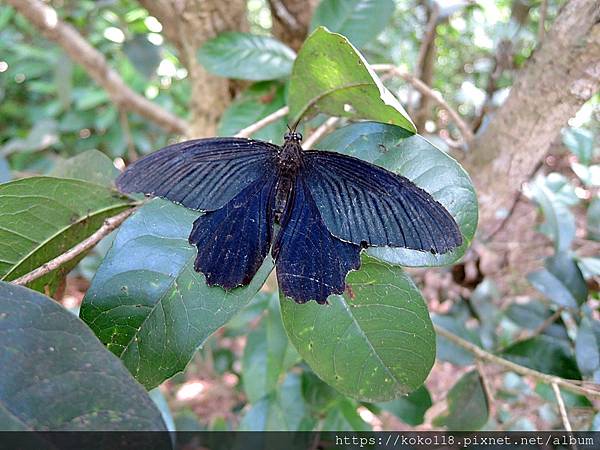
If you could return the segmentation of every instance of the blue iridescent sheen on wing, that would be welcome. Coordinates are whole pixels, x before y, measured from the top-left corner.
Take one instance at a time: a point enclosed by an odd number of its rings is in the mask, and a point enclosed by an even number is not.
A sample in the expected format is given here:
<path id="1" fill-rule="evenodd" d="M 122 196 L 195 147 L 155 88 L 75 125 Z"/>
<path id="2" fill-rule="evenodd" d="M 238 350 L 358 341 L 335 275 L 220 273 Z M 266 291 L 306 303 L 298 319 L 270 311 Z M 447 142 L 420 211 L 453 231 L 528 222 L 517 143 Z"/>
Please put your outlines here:
<path id="1" fill-rule="evenodd" d="M 345 288 L 345 277 L 350 270 L 360 268 L 360 246 L 337 239 L 327 229 L 322 219 L 301 171 L 295 182 L 291 201 L 283 218 L 281 229 L 274 245 L 272 253 L 276 261 L 277 275 L 280 291 L 300 304 L 314 299 L 319 303 L 325 303 L 329 295 L 343 293 Z"/>
<path id="2" fill-rule="evenodd" d="M 372 246 L 385 246 L 402 247 L 435 253 L 445 253 L 462 244 L 462 235 L 455 221 L 445 208 L 428 193 L 404 177 L 397 175 L 382 168 L 356 158 L 332 152 L 322 151 L 304 151 L 303 156 L 307 184 L 322 218 L 329 231 L 335 236 L 345 241 Z"/>
<path id="3" fill-rule="evenodd" d="M 115 183 L 121 192 L 142 192 L 146 194 L 162 197 L 192 209 L 209 211 L 219 209 L 246 187 L 263 176 L 266 168 L 274 168 L 274 159 L 279 147 L 265 142 L 238 138 L 211 138 L 186 141 L 166 147 L 131 164 L 119 177 Z"/>
<path id="4" fill-rule="evenodd" d="M 250 283 L 267 255 L 271 246 L 273 229 L 273 210 L 277 180 L 275 174 L 271 171 L 265 170 L 263 176 L 244 189 L 235 197 L 218 210 L 209 212 L 201 216 L 194 222 L 189 242 L 197 247 L 198 251 L 194 266 L 195 270 L 204 274 L 208 285 L 218 285 L 226 289 L 230 289 Z"/>

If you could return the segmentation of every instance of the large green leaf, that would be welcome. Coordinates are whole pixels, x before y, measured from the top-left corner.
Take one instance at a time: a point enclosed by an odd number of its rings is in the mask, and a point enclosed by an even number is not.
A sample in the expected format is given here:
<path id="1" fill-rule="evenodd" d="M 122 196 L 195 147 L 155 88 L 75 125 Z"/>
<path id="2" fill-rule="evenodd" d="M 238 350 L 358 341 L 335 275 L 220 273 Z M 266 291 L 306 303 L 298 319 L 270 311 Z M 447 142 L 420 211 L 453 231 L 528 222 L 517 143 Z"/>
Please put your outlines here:
<path id="1" fill-rule="evenodd" d="M 313 115 L 319 112 L 356 119 L 365 119 L 397 125 L 412 133 L 416 132 L 416 128 L 403 108 L 395 97 L 388 91 L 360 53 L 348 41 L 343 35 L 328 32 L 324 27 L 318 27 L 307 39 L 301 49 L 295 62 L 291 76 L 288 100 L 290 118 L 293 123 L 305 115 Z"/>
<path id="2" fill-rule="evenodd" d="M 226 109 L 221 117 L 218 128 L 218 134 L 221 136 L 232 136 L 242 129 L 254 123 L 268 115 L 285 106 L 285 90 L 283 84 L 276 82 L 260 82 L 251 86 L 237 99 Z M 280 143 L 286 130 L 286 123 L 284 118 L 272 123 L 261 129 L 253 135 L 253 138 L 271 142 Z"/>
<path id="3" fill-rule="evenodd" d="M 193 222 L 200 214 L 160 199 L 156 199 L 143 207 L 120 228 L 112 247 L 95 276 L 82 304 L 80 316 L 104 343 L 120 358 L 139 381 L 148 388 L 153 388 L 176 373 L 183 370 L 199 346 L 215 331 L 224 324 L 238 311 L 245 306 L 260 288 L 274 265 L 268 257 L 250 285 L 227 292 L 219 287 L 207 287 L 204 276 L 194 271 L 193 264 L 197 250 L 187 240 Z"/>
<path id="4" fill-rule="evenodd" d="M 49 175 L 62 178 L 72 178 L 86 181 L 101 185 L 111 186 L 115 178 L 118 176 L 119 172 L 108 157 L 98 150 L 93 149 L 84 152 L 73 157 L 58 162 Z"/>
<path id="5" fill-rule="evenodd" d="M 518 364 L 546 373 L 569 379 L 581 379 L 581 375 L 577 367 L 573 352 L 568 342 L 545 335 L 540 335 L 516 343 L 506 348 L 502 352 L 502 356 Z"/>
<path id="6" fill-rule="evenodd" d="M 322 0 L 315 11 L 311 23 L 311 30 L 323 25 L 333 32 L 339 33 L 347 37 L 355 46 L 359 47 L 376 38 L 378 34 L 390 20 L 395 10 L 394 0 Z"/>
<path id="7" fill-rule="evenodd" d="M 590 377 L 600 370 L 600 354 L 597 340 L 592 327 L 591 319 L 584 317 L 581 321 L 577 334 L 575 349 L 576 359 L 578 367 L 582 374 Z"/>
<path id="8" fill-rule="evenodd" d="M 305 409 L 302 397 L 301 380 L 300 375 L 291 373 L 290 372 L 278 390 L 272 392 L 252 405 L 243 417 L 239 427 L 239 431 L 296 431 L 300 429 L 300 425 L 305 414 Z"/>
<path id="9" fill-rule="evenodd" d="M 7 281 L 13 280 L 41 266 L 64 252 L 91 235 L 102 225 L 104 220 L 130 207 L 133 201 L 106 187 L 79 180 L 44 177 L 34 177 L 18 180 L 0 185 L 0 201 L 2 205 L 0 212 L 0 279 Z M 79 261 L 75 259 L 67 263 L 56 270 L 32 282 L 28 287 L 43 291 L 46 286 L 49 292 L 53 292 L 62 278 Z"/>
<path id="10" fill-rule="evenodd" d="M 199 60 L 206 70 L 223 77 L 257 81 L 264 80 L 271 80 L 286 77 L 290 74 L 295 55 L 293 50 L 274 38 L 239 32 L 225 32 L 206 42 L 201 48 L 198 53 Z"/>
<path id="11" fill-rule="evenodd" d="M 271 393 L 277 388 L 281 375 L 300 359 L 294 347 L 290 345 L 282 324 L 279 304 L 275 296 L 270 302 L 265 316 L 258 327 L 249 334 L 246 345 L 244 349 L 242 374 L 244 389 L 250 403 L 254 403 Z"/>
<path id="12" fill-rule="evenodd" d="M 450 264 L 460 259 L 468 247 L 475 233 L 478 219 L 478 207 L 476 195 L 469 176 L 456 161 L 419 135 L 412 135 L 400 127 L 373 122 L 361 122 L 344 127 L 335 131 L 322 140 L 317 147 L 326 150 L 332 150 L 357 157 L 373 163 L 406 177 L 428 192 L 446 208 L 458 223 L 464 239 L 463 246 L 446 254 L 438 255 L 414 250 L 385 247 L 368 249 L 368 254 L 391 263 L 406 266 L 433 266 Z"/>
<path id="13" fill-rule="evenodd" d="M 287 298 L 281 298 L 283 322 L 290 339 L 300 354 L 319 377 L 345 395 L 366 401 L 388 401 L 410 392 L 422 385 L 435 360 L 435 336 L 426 306 L 418 290 L 408 276 L 400 268 L 388 265 L 363 255 L 361 271 L 350 273 L 347 278 L 348 290 L 343 296 L 329 296 L 330 306 L 323 306 L 316 303 L 298 304 Z"/>
<path id="14" fill-rule="evenodd" d="M 48 430 L 55 431 L 78 430 L 145 430 L 166 431 L 161 415 L 144 389 L 131 376 L 119 360 L 107 350 L 78 318 L 50 299 L 34 291 L 0 281 L 0 365 L 2 369 L 0 380 L 0 430 Z"/>
<path id="15" fill-rule="evenodd" d="M 483 384 L 478 371 L 474 370 L 462 376 L 449 392 L 447 397 L 448 409 L 445 413 L 439 416 L 434 419 L 434 425 L 443 426 L 452 431 L 472 431 L 481 429 L 487 422 L 489 415 L 489 407 Z"/>

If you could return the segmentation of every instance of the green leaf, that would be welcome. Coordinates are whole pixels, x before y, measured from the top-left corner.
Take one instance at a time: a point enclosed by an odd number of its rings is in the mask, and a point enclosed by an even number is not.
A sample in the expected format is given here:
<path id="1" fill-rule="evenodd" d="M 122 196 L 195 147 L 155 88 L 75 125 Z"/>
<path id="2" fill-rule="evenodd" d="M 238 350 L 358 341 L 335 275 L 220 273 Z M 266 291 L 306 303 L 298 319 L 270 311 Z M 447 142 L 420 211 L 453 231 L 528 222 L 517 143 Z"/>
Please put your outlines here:
<path id="1" fill-rule="evenodd" d="M 343 35 L 357 47 L 361 47 L 368 42 L 376 38 L 393 16 L 395 5 L 393 0 L 322 0 L 314 13 L 311 23 L 311 31 L 322 25 L 331 31 Z"/>
<path id="2" fill-rule="evenodd" d="M 352 400 L 345 398 L 340 398 L 333 408 L 331 408 L 323 421 L 321 428 L 324 431 L 359 431 L 366 432 L 372 430 L 370 425 L 363 420 L 357 411 L 358 405 Z"/>
<path id="3" fill-rule="evenodd" d="M 2 205 L 0 212 L 0 279 L 7 281 L 13 280 L 37 268 L 58 256 L 88 237 L 101 227 L 104 220 L 130 207 L 133 201 L 105 187 L 78 180 L 47 177 L 32 177 L 14 181 L 0 185 L 0 201 Z M 77 258 L 63 265 L 58 269 L 30 283 L 32 289 L 43 291 L 46 286 L 51 294 L 67 272 L 78 262 Z"/>
<path id="4" fill-rule="evenodd" d="M 435 336 L 426 306 L 418 290 L 408 276 L 400 268 L 391 266 L 363 255 L 361 271 L 349 273 L 347 279 L 348 291 L 342 296 L 329 296 L 330 306 L 325 307 L 314 302 L 299 305 L 287 298 L 281 297 L 282 318 L 290 340 L 301 355 L 319 377 L 345 395 L 366 401 L 384 401 L 391 400 L 416 389 L 424 382 L 435 360 Z"/>
<path id="5" fill-rule="evenodd" d="M 290 373 L 281 386 L 276 392 L 272 392 L 251 406 L 242 419 L 239 427 L 239 431 L 296 431 L 300 429 L 300 425 L 305 414 L 305 409 L 302 396 L 301 381 L 300 375 Z"/>
<path id="6" fill-rule="evenodd" d="M 585 316 L 581 321 L 577 334 L 575 345 L 575 352 L 577 364 L 579 369 L 582 374 L 591 377 L 596 371 L 600 369 L 600 355 L 598 343 L 592 327 L 591 321 Z"/>
<path id="7" fill-rule="evenodd" d="M 239 32 L 225 32 L 206 42 L 198 52 L 199 60 L 206 70 L 222 77 L 257 81 L 264 80 L 270 80 L 287 77 L 291 72 L 295 54 L 293 50 L 274 38 Z"/>
<path id="8" fill-rule="evenodd" d="M 407 396 L 399 398 L 390 402 L 380 403 L 377 404 L 378 407 L 391 413 L 407 424 L 412 426 L 416 426 L 423 423 L 425 414 L 432 405 L 432 400 L 428 390 L 425 386 L 422 386 Z"/>
<path id="9" fill-rule="evenodd" d="M 443 255 L 434 255 L 430 253 L 407 249 L 384 247 L 368 249 L 368 254 L 389 263 L 406 266 L 434 266 L 450 264 L 460 259 L 470 244 L 476 231 L 478 216 L 478 206 L 475 191 L 468 175 L 456 161 L 419 135 L 412 135 L 400 127 L 373 122 L 361 122 L 341 128 L 330 134 L 317 145 L 320 149 L 331 150 L 350 155 L 374 163 L 409 179 L 428 192 L 445 207 L 456 220 L 463 235 L 464 242 L 461 247 Z"/>
<path id="10" fill-rule="evenodd" d="M 289 343 L 282 324 L 279 303 L 275 301 L 270 301 L 266 316 L 262 319 L 259 327 L 249 333 L 246 345 L 244 349 L 242 378 L 245 392 L 250 403 L 254 403 L 276 389 L 281 375 L 301 358 Z M 276 301 L 276 296 L 272 299 Z"/>
<path id="11" fill-rule="evenodd" d="M 514 362 L 541 372 L 558 376 L 569 379 L 581 379 L 572 350 L 566 341 L 543 335 L 539 335 L 532 338 L 520 341 L 508 347 L 502 351 L 500 355 Z"/>
<path id="12" fill-rule="evenodd" d="M 466 366 L 473 363 L 474 358 L 471 353 L 451 342 L 444 337 L 438 334 L 437 337 L 437 358 L 442 361 L 447 361 L 459 366 Z M 465 327 L 464 320 L 450 315 L 433 315 L 433 323 L 456 335 L 475 344 L 480 347 L 483 347 L 478 332 Z"/>
<path id="13" fill-rule="evenodd" d="M 114 180 L 118 176 L 119 172 L 108 157 L 98 150 L 92 149 L 65 160 L 59 161 L 50 173 L 51 176 L 62 178 L 69 178 L 78 179 L 105 186 L 112 186 Z"/>
<path id="14" fill-rule="evenodd" d="M 546 259 L 545 268 L 527 275 L 529 282 L 539 291 L 552 301 L 561 306 L 571 308 L 576 308 L 587 299 L 588 291 L 586 282 L 576 262 L 570 255 L 560 252 L 551 257 Z"/>
<path id="15" fill-rule="evenodd" d="M 543 231 L 552 239 L 556 251 L 560 252 L 568 250 L 575 236 L 575 220 L 572 214 L 562 203 L 557 200 L 555 196 L 545 184 L 543 177 L 537 177 L 535 181 L 529 184 L 534 199 L 540 206 L 544 215 L 545 221 Z"/>
<path id="16" fill-rule="evenodd" d="M 318 27 L 307 39 L 302 47 L 294 64 L 290 82 L 288 101 L 290 120 L 296 123 L 303 115 L 312 116 L 319 112 L 356 119 L 365 119 L 397 125 L 412 133 L 416 132 L 416 128 L 403 108 L 395 97 L 388 91 L 360 53 L 348 41 L 344 36 L 327 31 L 324 27 Z"/>
<path id="17" fill-rule="evenodd" d="M 594 138 L 593 133 L 588 130 L 580 128 L 568 128 L 563 130 L 563 142 L 568 149 L 575 155 L 580 163 L 585 165 L 589 165 L 594 155 Z"/>
<path id="18" fill-rule="evenodd" d="M 553 312 L 543 302 L 536 300 L 531 300 L 526 303 L 512 303 L 506 310 L 506 317 L 521 327 L 531 330 L 536 330 L 548 319 L 552 316 Z M 569 339 L 565 328 L 560 322 L 560 318 L 555 322 L 545 327 L 542 333 L 560 339 Z"/>
<path id="19" fill-rule="evenodd" d="M 560 389 L 561 397 L 562 397 L 567 408 L 592 408 L 593 406 L 591 402 L 583 395 L 579 395 L 567 390 Z M 548 402 L 556 403 L 556 397 L 553 388 L 546 383 L 538 382 L 535 388 L 535 392 Z"/>
<path id="20" fill-rule="evenodd" d="M 147 78 L 150 78 L 155 72 L 161 61 L 160 47 L 155 45 L 150 42 L 145 34 L 135 34 L 132 38 L 128 39 L 123 45 L 123 51 L 137 71 Z"/>
<path id="21" fill-rule="evenodd" d="M 221 117 L 218 128 L 218 134 L 221 136 L 232 136 L 242 129 L 254 123 L 281 108 L 285 105 L 285 86 L 277 82 L 260 82 L 249 87 L 240 97 L 230 104 Z M 266 126 L 253 135 L 253 138 L 271 142 L 280 143 L 285 132 L 286 128 L 285 117 L 279 120 Z"/>
<path id="22" fill-rule="evenodd" d="M 447 396 L 448 409 L 444 414 L 439 416 L 434 419 L 433 424 L 437 426 L 445 426 L 448 430 L 455 431 L 473 431 L 481 429 L 488 422 L 489 412 L 489 407 L 482 380 L 477 370 L 472 370 L 462 376 L 449 392 Z"/>
<path id="23" fill-rule="evenodd" d="M 25 431 L 126 430 L 167 431 L 161 415 L 146 392 L 131 376 L 116 357 L 104 348 L 85 324 L 54 301 L 34 291 L 0 281 L 0 365 L 2 369 L 2 381 L 0 389 L 0 428 Z"/>
<path id="24" fill-rule="evenodd" d="M 183 370 L 199 346 L 215 331 L 223 325 L 237 312 L 246 305 L 260 288 L 274 265 L 268 257 L 250 285 L 226 292 L 221 287 L 207 287 L 204 276 L 194 271 L 193 264 L 197 250 L 187 240 L 193 222 L 200 214 L 157 198 L 143 207 L 121 226 L 111 248 L 95 276 L 82 304 L 80 316 L 109 348 L 119 356 L 138 381 L 150 389 Z"/>
<path id="25" fill-rule="evenodd" d="M 596 196 L 591 202 L 588 208 L 587 213 L 587 229 L 588 239 L 596 241 L 600 241 L 600 197 Z"/>

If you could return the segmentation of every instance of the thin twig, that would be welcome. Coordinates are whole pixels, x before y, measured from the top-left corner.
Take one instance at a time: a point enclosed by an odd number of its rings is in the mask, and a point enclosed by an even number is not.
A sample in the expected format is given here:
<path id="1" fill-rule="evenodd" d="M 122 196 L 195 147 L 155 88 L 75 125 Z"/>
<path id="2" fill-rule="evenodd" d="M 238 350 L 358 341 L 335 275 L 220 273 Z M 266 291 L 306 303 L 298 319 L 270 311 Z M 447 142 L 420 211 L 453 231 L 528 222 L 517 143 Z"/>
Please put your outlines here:
<path id="1" fill-rule="evenodd" d="M 452 333 L 441 327 L 434 325 L 436 333 L 444 337 L 456 345 L 470 352 L 480 359 L 495 364 L 502 366 L 523 376 L 530 376 L 548 384 L 554 383 L 570 391 L 589 396 L 600 398 L 600 385 L 592 384 L 595 389 L 579 386 L 573 382 L 553 375 L 549 375 L 520 365 L 488 352 L 484 350 L 480 347 Z"/>
<path id="2" fill-rule="evenodd" d="M 557 401 L 562 422 L 564 427 L 567 432 L 572 432 L 572 427 L 570 423 L 564 401 L 560 392 L 560 389 L 557 383 L 551 383 L 552 388 Z"/>
<path id="3" fill-rule="evenodd" d="M 26 285 L 35 280 L 47 274 L 86 251 L 90 249 L 111 232 L 115 229 L 134 212 L 136 208 L 131 208 L 105 220 L 104 223 L 96 232 L 67 251 L 32 271 L 10 282 L 14 284 L 21 285 Z"/>
<path id="4" fill-rule="evenodd" d="M 484 365 L 482 360 L 477 358 L 476 363 L 477 369 L 481 378 L 484 391 L 487 401 L 491 416 L 495 416 L 494 407 L 495 403 L 493 401 L 492 391 L 490 382 L 485 371 Z"/>
<path id="5" fill-rule="evenodd" d="M 538 38 L 538 46 L 540 45 L 544 38 L 545 34 L 545 24 L 547 12 L 547 0 L 542 0 L 540 6 L 539 15 Z"/>
<path id="6" fill-rule="evenodd" d="M 110 67 L 104 55 L 89 44 L 74 27 L 60 20 L 55 9 L 39 0 L 7 0 L 15 9 L 25 17 L 50 40 L 60 45 L 75 62 L 79 63 L 94 80 L 105 89 L 111 99 L 119 108 L 135 112 L 153 121 L 168 131 L 183 134 L 187 132 L 189 127 L 187 122 L 162 108 L 131 89 L 114 69 Z"/>
<path id="7" fill-rule="evenodd" d="M 234 137 L 242 137 L 247 138 L 261 129 L 283 117 L 288 114 L 289 108 L 285 106 L 247 127 L 239 131 Z"/>
<path id="8" fill-rule="evenodd" d="M 432 7 L 424 36 L 420 46 L 416 64 L 415 76 L 421 80 L 423 73 L 423 68 L 428 50 L 436 34 L 437 23 L 439 16 L 439 6 L 435 2 Z"/>
<path id="9" fill-rule="evenodd" d="M 303 148 L 306 150 L 310 149 L 318 140 L 333 129 L 340 119 L 339 117 L 330 117 L 322 124 L 310 135 L 307 137 L 303 143 Z"/>
<path id="10" fill-rule="evenodd" d="M 402 78 L 413 86 L 423 95 L 425 95 L 431 98 L 441 107 L 447 111 L 460 131 L 463 139 L 467 144 L 472 141 L 474 137 L 472 131 L 468 125 L 461 117 L 443 98 L 439 92 L 435 91 L 411 74 L 393 65 L 387 64 L 377 64 L 371 66 L 372 69 L 379 72 L 390 72 Z"/>

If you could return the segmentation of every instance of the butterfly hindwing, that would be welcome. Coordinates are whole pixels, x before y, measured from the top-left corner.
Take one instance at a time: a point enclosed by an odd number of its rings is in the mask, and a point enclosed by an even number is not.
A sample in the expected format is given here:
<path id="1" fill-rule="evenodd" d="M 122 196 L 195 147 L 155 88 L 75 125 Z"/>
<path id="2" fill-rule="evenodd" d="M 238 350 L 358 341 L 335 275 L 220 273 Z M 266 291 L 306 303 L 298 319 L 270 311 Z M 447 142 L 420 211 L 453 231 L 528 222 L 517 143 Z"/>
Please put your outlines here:
<path id="1" fill-rule="evenodd" d="M 325 303 L 328 296 L 332 294 L 342 294 L 345 288 L 345 278 L 348 272 L 360 266 L 360 246 L 337 239 L 329 232 L 320 215 L 314 200 L 301 172 L 296 179 L 291 199 L 283 218 L 281 227 L 272 252 L 276 262 L 277 279 L 282 293 L 300 303 L 315 299 L 319 303 Z"/>
<path id="2" fill-rule="evenodd" d="M 407 179 L 374 165 L 356 158 L 332 152 L 322 151 L 305 151 L 304 158 L 307 184 L 326 227 L 333 235 L 345 241 L 372 246 L 387 246 L 400 247 L 437 253 L 444 253 L 462 244 L 462 235 L 455 221 L 445 208 L 428 193 Z"/>
<path id="3" fill-rule="evenodd" d="M 238 138 L 211 138 L 186 141 L 166 147 L 131 164 L 118 178 L 116 184 L 121 192 L 139 192 L 165 198 L 192 209 L 209 211 L 219 209 L 246 187 L 263 176 L 266 170 L 271 170 L 274 166 L 274 157 L 279 147 L 265 142 Z"/>
<path id="4" fill-rule="evenodd" d="M 235 197 L 218 210 L 209 212 L 199 217 L 194 223 L 188 241 L 197 247 L 198 251 L 194 266 L 195 271 L 204 273 L 208 285 L 218 285 L 226 289 L 230 289 L 250 283 L 268 253 L 271 246 L 273 227 L 273 205 L 277 180 L 273 172 L 267 172 L 264 176 L 246 187 Z"/>

